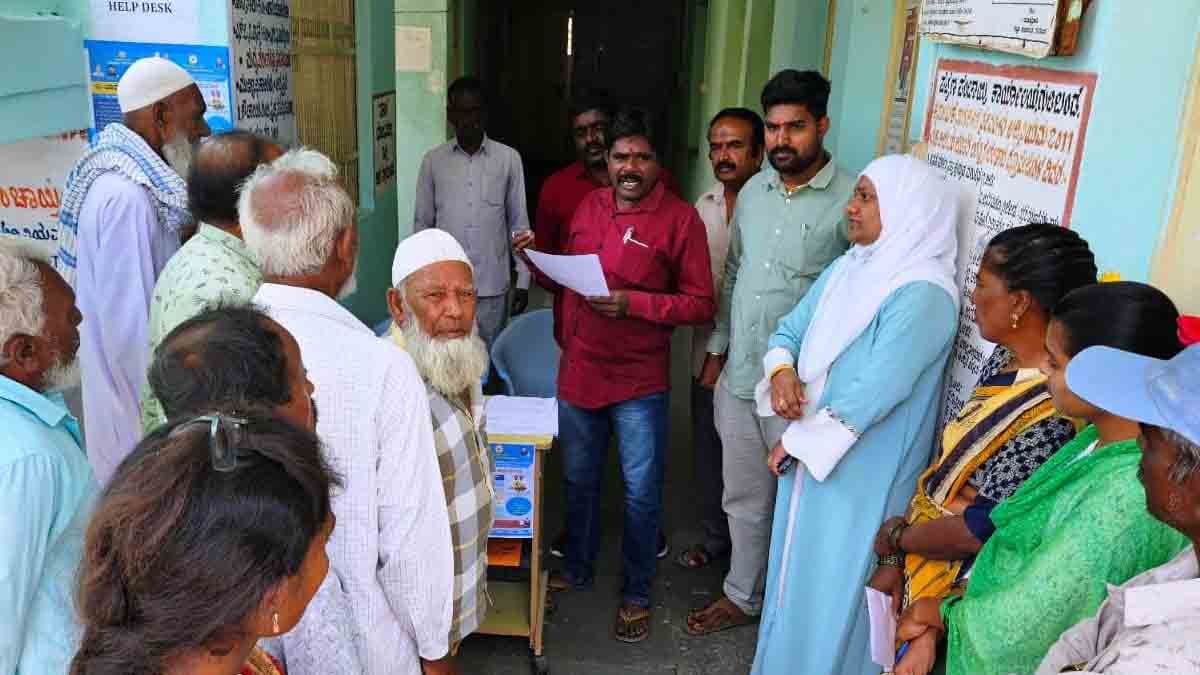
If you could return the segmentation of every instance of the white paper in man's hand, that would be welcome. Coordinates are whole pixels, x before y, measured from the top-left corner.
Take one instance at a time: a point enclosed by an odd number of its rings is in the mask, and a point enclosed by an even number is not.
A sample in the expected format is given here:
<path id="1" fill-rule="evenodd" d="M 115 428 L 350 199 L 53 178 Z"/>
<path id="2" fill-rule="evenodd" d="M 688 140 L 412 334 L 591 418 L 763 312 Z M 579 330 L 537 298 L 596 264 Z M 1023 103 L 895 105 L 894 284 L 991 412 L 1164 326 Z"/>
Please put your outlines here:
<path id="1" fill-rule="evenodd" d="M 866 587 L 865 599 L 869 615 L 870 629 L 870 638 L 872 661 L 889 671 L 895 667 L 895 644 L 897 625 L 896 618 L 891 609 L 892 601 L 891 596 L 870 587 Z"/>
<path id="2" fill-rule="evenodd" d="M 527 249 L 526 253 L 533 264 L 543 273 L 559 284 L 576 292 L 585 297 L 608 297 L 610 292 L 605 279 L 598 255 L 594 254 L 565 256 L 548 254 Z"/>

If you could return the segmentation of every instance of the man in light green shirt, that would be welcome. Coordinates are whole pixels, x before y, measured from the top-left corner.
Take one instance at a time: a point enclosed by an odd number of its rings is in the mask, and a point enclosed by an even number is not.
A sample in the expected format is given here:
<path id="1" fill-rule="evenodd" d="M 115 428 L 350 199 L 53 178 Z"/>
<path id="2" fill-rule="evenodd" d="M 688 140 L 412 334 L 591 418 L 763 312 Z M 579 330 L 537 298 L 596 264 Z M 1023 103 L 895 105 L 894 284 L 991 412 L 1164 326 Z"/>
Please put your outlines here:
<path id="1" fill-rule="evenodd" d="M 157 281 L 151 302 L 148 332 L 152 357 L 158 345 L 175 327 L 204 310 L 220 305 L 249 303 L 263 282 L 257 263 L 242 240 L 237 211 L 240 186 L 259 165 L 273 161 L 283 153 L 283 148 L 269 139 L 244 131 L 235 131 L 208 138 L 199 144 L 188 180 L 189 209 L 201 224 L 198 231 L 167 263 Z M 142 425 L 147 432 L 166 421 L 160 404 L 143 384 L 142 397 Z"/>
<path id="2" fill-rule="evenodd" d="M 726 262 L 715 328 L 710 338 L 700 380 L 704 386 L 714 386 L 715 423 L 723 445 L 724 512 L 728 515 L 732 545 L 731 564 L 720 600 L 688 616 L 688 632 L 697 636 L 753 621 L 761 613 L 777 480 L 768 470 L 765 459 L 787 426 L 780 417 L 760 418 L 755 413 L 754 390 L 763 373 L 762 357 L 779 320 L 794 308 L 828 265 L 849 247 L 843 213 L 855 183 L 855 176 L 839 169 L 822 144 L 831 122 L 826 114 L 830 85 L 818 72 L 783 70 L 767 83 L 762 93 L 769 166 L 750 179 L 740 191 L 734 212 L 732 238 Z"/>

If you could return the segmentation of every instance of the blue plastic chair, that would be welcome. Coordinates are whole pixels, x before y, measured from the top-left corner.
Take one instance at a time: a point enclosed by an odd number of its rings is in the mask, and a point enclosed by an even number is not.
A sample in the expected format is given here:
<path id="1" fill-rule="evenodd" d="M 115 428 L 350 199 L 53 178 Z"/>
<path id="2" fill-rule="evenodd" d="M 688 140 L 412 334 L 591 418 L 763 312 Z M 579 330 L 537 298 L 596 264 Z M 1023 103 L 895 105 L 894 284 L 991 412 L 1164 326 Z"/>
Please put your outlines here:
<path id="1" fill-rule="evenodd" d="M 549 308 L 529 312 L 514 318 L 495 340 L 491 352 L 492 361 L 508 395 L 520 396 L 553 397 L 557 396 L 557 384 L 560 350 L 553 333 L 553 313 Z"/>

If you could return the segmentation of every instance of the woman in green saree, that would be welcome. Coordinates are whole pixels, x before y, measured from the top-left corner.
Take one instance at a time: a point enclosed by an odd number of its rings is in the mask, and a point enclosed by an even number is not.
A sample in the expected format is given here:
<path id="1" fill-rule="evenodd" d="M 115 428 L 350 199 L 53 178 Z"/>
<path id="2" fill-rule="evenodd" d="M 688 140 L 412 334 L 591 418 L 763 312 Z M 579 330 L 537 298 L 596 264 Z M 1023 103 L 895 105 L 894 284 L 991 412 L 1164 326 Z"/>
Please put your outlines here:
<path id="1" fill-rule="evenodd" d="M 1164 293 L 1144 284 L 1125 282 L 1088 286 L 1070 293 L 1053 310 L 1046 338 L 1047 356 L 1042 368 L 1057 410 L 1064 414 L 1084 419 L 1091 424 L 1046 462 L 1014 495 L 990 512 L 995 532 L 978 553 L 964 594 L 941 601 L 926 599 L 913 603 L 903 614 L 897 636 L 913 644 L 896 669 L 897 674 L 922 675 L 932 666 L 931 645 L 943 634 L 947 639 L 946 675 L 1002 675 L 1033 672 L 1044 654 L 1063 631 L 1093 613 L 1106 596 L 1106 584 L 1121 584 L 1132 576 L 1170 560 L 1187 543 L 1183 536 L 1151 517 L 1145 508 L 1145 492 L 1137 477 L 1140 452 L 1136 443 L 1138 423 L 1114 416 L 1081 400 L 1066 387 L 1064 372 L 1071 357 L 1089 346 L 1104 345 L 1166 360 L 1182 350 L 1176 331 L 1177 309 Z"/>

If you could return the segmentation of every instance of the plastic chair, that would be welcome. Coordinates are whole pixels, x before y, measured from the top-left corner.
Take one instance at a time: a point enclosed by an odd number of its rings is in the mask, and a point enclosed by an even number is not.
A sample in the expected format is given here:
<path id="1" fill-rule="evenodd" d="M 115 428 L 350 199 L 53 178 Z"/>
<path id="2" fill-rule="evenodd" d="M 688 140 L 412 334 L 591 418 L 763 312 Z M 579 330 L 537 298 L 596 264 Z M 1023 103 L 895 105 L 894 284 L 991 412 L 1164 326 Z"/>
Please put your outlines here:
<path id="1" fill-rule="evenodd" d="M 378 337 L 383 337 L 387 335 L 392 324 L 392 319 L 390 316 L 383 320 L 375 326 L 373 330 Z"/>
<path id="2" fill-rule="evenodd" d="M 491 352 L 492 361 L 508 395 L 520 396 L 553 397 L 557 396 L 557 384 L 560 350 L 553 334 L 553 312 L 549 309 L 542 309 L 523 314 L 513 319 L 495 339 Z"/>

